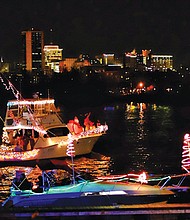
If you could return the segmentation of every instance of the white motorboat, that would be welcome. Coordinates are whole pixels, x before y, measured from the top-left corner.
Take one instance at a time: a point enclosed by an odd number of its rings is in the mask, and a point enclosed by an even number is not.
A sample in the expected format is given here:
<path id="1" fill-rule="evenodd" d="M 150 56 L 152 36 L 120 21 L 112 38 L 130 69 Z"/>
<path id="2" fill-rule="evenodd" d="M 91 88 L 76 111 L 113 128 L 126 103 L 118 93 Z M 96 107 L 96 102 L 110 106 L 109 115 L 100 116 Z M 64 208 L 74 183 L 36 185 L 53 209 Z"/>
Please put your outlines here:
<path id="1" fill-rule="evenodd" d="M 70 120 L 68 124 L 65 124 L 62 120 L 55 105 L 55 100 L 51 98 L 31 98 L 33 99 L 11 100 L 8 101 L 2 136 L 2 144 L 0 148 L 0 158 L 1 166 L 18 165 L 28 165 L 33 164 L 35 165 L 36 161 L 50 159 L 55 159 L 67 157 L 73 155 L 77 156 L 80 155 L 89 154 L 97 141 L 106 131 L 109 127 L 106 125 L 90 126 L 83 128 L 79 123 L 78 119 Z"/>

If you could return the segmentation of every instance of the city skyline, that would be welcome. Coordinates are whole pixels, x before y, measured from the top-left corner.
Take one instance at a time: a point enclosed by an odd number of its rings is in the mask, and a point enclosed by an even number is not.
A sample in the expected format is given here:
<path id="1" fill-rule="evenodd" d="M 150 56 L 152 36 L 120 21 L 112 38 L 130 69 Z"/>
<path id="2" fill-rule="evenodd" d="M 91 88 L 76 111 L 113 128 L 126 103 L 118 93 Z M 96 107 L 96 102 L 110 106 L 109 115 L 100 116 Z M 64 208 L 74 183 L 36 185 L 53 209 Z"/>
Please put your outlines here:
<path id="1" fill-rule="evenodd" d="M 188 48 L 189 44 L 190 26 L 189 22 L 190 16 L 188 10 L 190 2 L 186 1 L 181 2 L 180 0 L 172 1 L 139 0 L 135 1 L 125 0 L 114 1 L 110 0 L 98 1 L 100 0 L 84 0 L 79 2 L 75 0 L 65 1 L 58 0 L 54 1 L 45 0 L 35 1 L 27 1 L 27 5 L 23 0 L 16 2 L 10 0 L 2 2 L 1 18 L 1 29 L 0 42 L 0 55 L 6 62 L 18 60 L 20 55 L 21 45 L 21 32 L 33 28 L 44 31 L 45 39 L 45 44 L 52 42 L 59 45 L 63 50 L 63 57 L 75 56 L 81 53 L 87 53 L 93 56 L 102 53 L 114 53 L 119 54 L 135 49 L 139 50 L 146 49 L 151 49 L 157 54 L 170 54 L 174 55 L 174 59 L 179 63 L 189 64 L 190 53 Z"/>

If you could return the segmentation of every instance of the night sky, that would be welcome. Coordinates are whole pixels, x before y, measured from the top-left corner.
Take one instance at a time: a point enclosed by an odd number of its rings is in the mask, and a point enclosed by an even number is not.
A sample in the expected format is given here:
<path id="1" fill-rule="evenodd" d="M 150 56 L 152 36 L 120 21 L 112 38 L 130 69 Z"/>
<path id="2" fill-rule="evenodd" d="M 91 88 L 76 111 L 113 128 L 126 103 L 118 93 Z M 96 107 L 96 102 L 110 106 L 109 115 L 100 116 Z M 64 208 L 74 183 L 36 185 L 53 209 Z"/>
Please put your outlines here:
<path id="1" fill-rule="evenodd" d="M 18 61 L 21 48 L 20 42 L 21 40 L 21 31 L 30 29 L 32 27 L 44 31 L 45 35 L 45 42 L 47 45 L 51 41 L 63 48 L 63 57 L 77 56 L 81 53 L 87 53 L 92 56 L 104 53 L 114 53 L 118 55 L 135 48 L 139 53 L 143 49 L 152 49 L 152 54 L 173 54 L 177 64 L 181 63 L 186 65 L 190 65 L 190 0 L 109 0 L 1 0 L 0 5 L 1 12 L 0 13 L 0 54 L 6 62 L 13 61 Z M 49 29 L 53 30 L 52 34 Z"/>

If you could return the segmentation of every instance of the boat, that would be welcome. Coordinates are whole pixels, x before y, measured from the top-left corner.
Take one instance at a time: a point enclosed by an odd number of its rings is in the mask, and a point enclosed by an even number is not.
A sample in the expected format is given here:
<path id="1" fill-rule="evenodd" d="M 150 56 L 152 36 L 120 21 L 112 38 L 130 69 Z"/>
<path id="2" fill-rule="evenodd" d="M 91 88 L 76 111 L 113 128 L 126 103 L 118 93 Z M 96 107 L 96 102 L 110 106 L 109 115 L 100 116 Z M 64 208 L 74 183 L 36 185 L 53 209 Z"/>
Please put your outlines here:
<path id="1" fill-rule="evenodd" d="M 76 210 L 78 208 L 91 208 L 112 207 L 117 208 L 122 205 L 147 204 L 161 202 L 167 202 L 169 198 L 174 196 L 173 192 L 167 189 L 162 189 L 158 186 L 153 186 L 141 181 L 136 182 L 132 182 L 127 175 L 123 175 L 119 176 L 115 176 L 113 179 L 113 176 L 93 180 L 85 180 L 79 177 L 80 178 L 75 177 L 73 181 L 69 184 L 49 187 L 49 185 L 45 183 L 50 181 L 44 181 L 43 190 L 40 192 L 33 191 L 32 189 L 25 190 L 21 190 L 17 188 L 11 189 L 11 195 L 3 202 L 2 207 L 9 208 L 55 208 L 72 209 Z M 45 176 L 43 172 L 43 177 Z"/>
<path id="2" fill-rule="evenodd" d="M 92 149 L 99 138 L 106 133 L 108 126 L 99 124 L 96 126 L 90 121 L 89 117 L 90 113 L 86 116 L 86 127 L 81 126 L 77 117 L 67 123 L 67 124 L 63 122 L 58 110 L 55 105 L 55 100 L 52 98 L 42 98 L 34 97 L 30 99 L 21 99 L 9 100 L 7 103 L 7 107 L 3 130 L 2 141 L 0 148 L 0 167 L 13 165 L 15 166 L 19 165 L 24 166 L 34 166 L 41 161 L 51 159 L 61 159 L 72 155 L 75 156 L 83 155 L 91 153 Z M 90 126 L 87 126 L 88 122 Z"/>

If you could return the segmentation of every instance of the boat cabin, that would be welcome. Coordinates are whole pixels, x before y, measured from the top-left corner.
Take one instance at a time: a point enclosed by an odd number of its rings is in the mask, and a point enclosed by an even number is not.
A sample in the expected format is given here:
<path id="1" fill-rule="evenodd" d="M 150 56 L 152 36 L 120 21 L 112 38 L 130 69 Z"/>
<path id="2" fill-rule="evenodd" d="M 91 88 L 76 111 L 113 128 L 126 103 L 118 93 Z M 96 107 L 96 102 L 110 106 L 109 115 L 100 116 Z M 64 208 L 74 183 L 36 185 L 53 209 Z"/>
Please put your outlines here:
<path id="1" fill-rule="evenodd" d="M 28 99 L 24 100 L 12 100 L 8 101 L 7 106 L 7 108 L 5 120 L 5 127 L 7 127 L 18 124 L 23 125 L 31 125 L 36 124 L 36 120 L 38 120 L 43 117 L 48 115 L 57 113 L 57 110 L 54 103 L 54 99 Z"/>
<path id="2" fill-rule="evenodd" d="M 60 136 L 66 136 L 70 133 L 67 127 L 62 121 L 62 120 L 58 114 L 58 110 L 56 108 L 54 103 L 54 99 L 42 99 L 36 99 L 16 100 L 12 100 L 8 101 L 7 106 L 6 114 L 3 131 L 7 133 L 4 137 L 7 135 L 7 143 L 15 146 L 19 139 L 26 138 L 32 141 L 30 145 L 33 145 L 32 142 L 35 142 L 39 136 L 44 138 Z M 31 140 L 34 137 L 34 141 Z M 33 148 L 32 146 L 28 148 Z"/>

